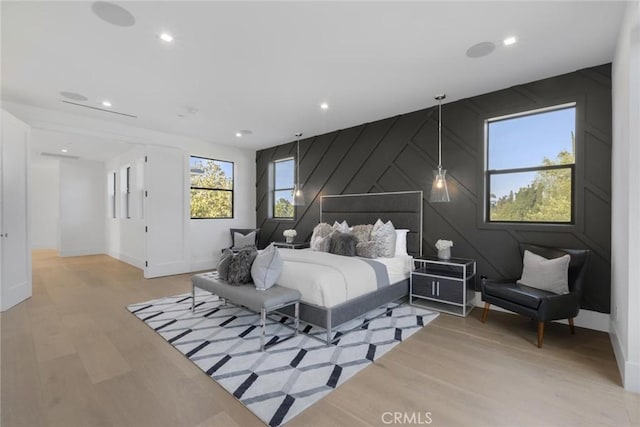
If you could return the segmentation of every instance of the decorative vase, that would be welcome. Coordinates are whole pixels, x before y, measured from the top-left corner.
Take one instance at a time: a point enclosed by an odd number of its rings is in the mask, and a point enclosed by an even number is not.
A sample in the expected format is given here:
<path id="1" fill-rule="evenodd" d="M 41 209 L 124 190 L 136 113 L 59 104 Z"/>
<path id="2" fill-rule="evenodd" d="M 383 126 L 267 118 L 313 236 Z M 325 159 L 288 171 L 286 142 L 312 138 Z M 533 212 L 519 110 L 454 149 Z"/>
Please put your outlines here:
<path id="1" fill-rule="evenodd" d="M 449 260 L 451 257 L 451 252 L 450 248 L 445 248 L 447 249 L 439 250 L 437 255 L 439 259 L 444 260 Z"/>
<path id="2" fill-rule="evenodd" d="M 285 236 L 285 241 L 290 244 L 294 242 L 294 237 L 292 236 Z"/>

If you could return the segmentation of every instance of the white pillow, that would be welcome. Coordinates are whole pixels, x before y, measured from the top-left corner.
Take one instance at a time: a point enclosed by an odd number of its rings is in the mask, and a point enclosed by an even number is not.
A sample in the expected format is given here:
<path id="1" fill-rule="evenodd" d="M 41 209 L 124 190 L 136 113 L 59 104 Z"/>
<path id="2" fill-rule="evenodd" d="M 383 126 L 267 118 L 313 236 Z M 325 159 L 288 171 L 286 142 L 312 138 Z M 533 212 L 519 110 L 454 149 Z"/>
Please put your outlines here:
<path id="1" fill-rule="evenodd" d="M 376 253 L 378 257 L 384 257 L 389 258 L 394 256 L 396 243 L 396 235 L 394 227 L 391 221 L 383 223 L 379 218 L 374 225 L 371 234 L 371 239 L 374 243 L 376 248 Z"/>
<path id="2" fill-rule="evenodd" d="M 345 233 L 349 233 L 350 231 L 349 226 L 346 220 L 345 220 L 341 223 L 336 222 L 338 221 L 334 221 L 332 228 L 333 231 L 337 231 Z"/>
<path id="3" fill-rule="evenodd" d="M 266 290 L 273 286 L 278 279 L 283 269 L 283 261 L 279 254 L 278 249 L 272 244 L 271 244 L 257 255 L 251 267 L 251 276 L 257 290 Z"/>
<path id="4" fill-rule="evenodd" d="M 523 263 L 523 270 L 521 279 L 516 283 L 524 285 L 558 294 L 565 294 L 569 293 L 568 282 L 568 269 L 570 261 L 570 255 L 567 254 L 561 257 L 552 259 L 548 259 L 533 253 L 525 249 Z"/>
<path id="5" fill-rule="evenodd" d="M 406 240 L 407 234 L 410 230 L 406 229 L 396 229 L 396 237 L 395 256 L 399 256 L 408 255 L 407 250 L 407 244 Z"/>
<path id="6" fill-rule="evenodd" d="M 252 231 L 245 235 L 234 231 L 234 241 L 233 248 L 242 248 L 248 246 L 255 246 L 256 242 L 256 231 Z"/>

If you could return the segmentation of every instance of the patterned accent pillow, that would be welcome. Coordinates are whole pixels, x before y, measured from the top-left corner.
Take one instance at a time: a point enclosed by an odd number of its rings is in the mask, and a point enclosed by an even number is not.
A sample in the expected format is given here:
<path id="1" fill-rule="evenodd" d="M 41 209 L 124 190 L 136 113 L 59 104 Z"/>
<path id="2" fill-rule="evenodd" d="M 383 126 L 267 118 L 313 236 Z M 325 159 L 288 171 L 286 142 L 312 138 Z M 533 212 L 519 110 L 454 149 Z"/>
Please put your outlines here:
<path id="1" fill-rule="evenodd" d="M 356 254 L 361 257 L 368 258 L 377 258 L 376 247 L 375 242 L 371 241 L 366 242 L 362 242 L 357 244 L 356 249 Z"/>
<path id="2" fill-rule="evenodd" d="M 233 248 L 243 248 L 249 246 L 256 246 L 256 233 L 257 232 L 253 231 L 245 235 L 234 231 L 234 241 Z"/>
<path id="3" fill-rule="evenodd" d="M 357 238 L 353 234 L 349 233 L 344 233 L 336 231 L 331 234 L 329 252 L 335 254 L 345 256 L 355 256 L 356 252 Z"/>
<path id="4" fill-rule="evenodd" d="M 326 244 L 324 239 L 331 234 L 332 228 L 329 224 L 325 223 L 320 223 L 314 228 L 310 243 L 310 248 L 315 251 L 319 251 L 328 252 L 329 239 L 326 239 Z"/>
<path id="5" fill-rule="evenodd" d="M 256 248 L 251 246 L 239 250 L 237 254 L 235 254 L 228 268 L 228 275 L 227 282 L 232 285 L 237 285 L 251 282 L 252 279 L 251 274 L 251 267 L 258 253 Z"/>
<path id="6" fill-rule="evenodd" d="M 371 239 L 370 237 L 373 226 L 374 225 L 368 224 L 364 225 L 357 225 L 352 227 L 352 232 L 357 238 L 359 243 L 365 243 L 370 241 Z"/>
<path id="7" fill-rule="evenodd" d="M 228 269 L 231 262 L 234 256 L 233 252 L 229 248 L 222 250 L 222 254 L 218 262 L 216 270 L 220 279 L 226 281 L 228 280 Z"/>
<path id="8" fill-rule="evenodd" d="M 372 230 L 371 237 L 372 241 L 374 241 L 376 248 L 376 253 L 378 257 L 393 257 L 395 253 L 396 237 L 395 229 L 391 221 L 383 223 L 379 218 L 374 225 Z"/>
<path id="9" fill-rule="evenodd" d="M 276 247 L 272 244 L 258 253 L 251 267 L 251 273 L 256 289 L 261 290 L 265 290 L 271 288 L 278 279 L 282 271 L 284 263 Z"/>

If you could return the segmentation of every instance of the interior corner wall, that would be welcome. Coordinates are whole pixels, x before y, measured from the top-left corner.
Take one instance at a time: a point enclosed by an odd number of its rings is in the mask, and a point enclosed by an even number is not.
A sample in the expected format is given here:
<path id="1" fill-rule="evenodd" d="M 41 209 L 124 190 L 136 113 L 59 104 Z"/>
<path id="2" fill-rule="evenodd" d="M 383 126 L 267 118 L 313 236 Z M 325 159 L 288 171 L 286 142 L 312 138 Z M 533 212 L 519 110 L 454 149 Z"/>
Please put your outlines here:
<path id="1" fill-rule="evenodd" d="M 100 254 L 105 253 L 105 224 L 104 219 L 106 190 L 105 179 L 103 175 L 104 164 L 100 162 L 81 160 L 60 160 L 60 213 L 59 256 L 74 256 Z"/>
<path id="2" fill-rule="evenodd" d="M 34 159 L 31 164 L 31 225 L 32 249 L 58 249 L 59 207 L 59 160 L 52 160 Z"/>
<path id="3" fill-rule="evenodd" d="M 454 240 L 453 255 L 477 260 L 478 275 L 493 277 L 519 277 L 522 267 L 519 243 L 523 242 L 549 246 L 591 249 L 592 253 L 581 305 L 585 309 L 608 314 L 610 307 L 611 228 L 611 66 L 606 64 L 470 98 L 447 103 L 442 105 L 443 163 L 447 169 L 453 202 L 444 204 L 424 203 L 423 246 L 425 253 L 435 254 L 434 244 L 439 239 Z M 300 177 L 307 205 L 298 209 L 296 221 L 280 221 L 269 218 L 269 168 L 273 160 L 295 156 L 295 141 L 258 151 L 256 161 L 256 223 L 261 229 L 261 246 L 272 240 L 281 240 L 283 229 L 296 228 L 299 238 L 309 240 L 314 226 L 319 222 L 320 195 L 415 190 L 422 190 L 428 198 L 437 161 L 438 109 L 434 107 L 306 139 L 300 141 Z M 576 224 L 572 226 L 551 226 L 523 224 L 488 226 L 484 223 L 484 124 L 486 119 L 567 103 L 576 101 Z"/>
<path id="4" fill-rule="evenodd" d="M 640 283 L 637 279 L 640 275 L 640 186 L 640 1 L 633 1 L 628 4 L 624 21 L 621 27 L 612 70 L 613 117 L 612 182 L 613 189 L 612 206 L 612 291 L 611 338 L 614 350 L 625 388 L 640 393 L 640 309 Z"/>

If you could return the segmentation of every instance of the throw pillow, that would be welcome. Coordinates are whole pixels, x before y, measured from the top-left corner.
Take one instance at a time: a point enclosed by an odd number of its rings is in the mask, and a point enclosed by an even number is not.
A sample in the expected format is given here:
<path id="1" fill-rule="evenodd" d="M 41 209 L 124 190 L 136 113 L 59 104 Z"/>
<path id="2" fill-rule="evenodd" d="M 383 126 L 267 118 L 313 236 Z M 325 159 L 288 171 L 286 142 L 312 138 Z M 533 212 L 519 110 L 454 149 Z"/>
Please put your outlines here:
<path id="1" fill-rule="evenodd" d="M 558 294 L 565 294 L 569 293 L 568 282 L 568 269 L 570 261 L 570 255 L 567 254 L 561 257 L 553 259 L 548 259 L 527 250 L 524 251 L 523 270 L 521 279 L 516 283 Z"/>
<path id="2" fill-rule="evenodd" d="M 336 222 L 338 221 L 334 221 L 332 228 L 333 231 L 337 231 L 345 233 L 347 233 L 351 230 L 349 230 L 349 226 L 346 220 L 345 220 L 341 223 Z"/>
<path id="3" fill-rule="evenodd" d="M 368 258 L 376 258 L 377 256 L 375 242 L 371 241 L 366 242 L 361 242 L 356 245 L 356 254 L 361 257 Z"/>
<path id="4" fill-rule="evenodd" d="M 228 281 L 228 269 L 231 262 L 234 256 L 233 252 L 229 249 L 224 249 L 220 258 L 217 265 L 217 269 L 218 275 L 221 280 Z"/>
<path id="5" fill-rule="evenodd" d="M 379 218 L 374 225 L 371 234 L 371 239 L 375 242 L 376 248 L 377 257 L 393 257 L 395 253 L 396 237 L 395 229 L 391 221 L 383 223 Z"/>
<path id="6" fill-rule="evenodd" d="M 410 231 L 407 229 L 396 229 L 396 237 L 395 256 L 408 255 L 407 250 L 407 241 L 406 243 L 407 233 Z"/>
<path id="7" fill-rule="evenodd" d="M 279 277 L 284 263 L 276 247 L 272 244 L 258 253 L 251 267 L 251 276 L 257 290 L 265 290 L 270 288 L 275 284 Z"/>
<path id="8" fill-rule="evenodd" d="M 251 266 L 258 253 L 255 247 L 245 247 L 247 248 L 240 249 L 231 261 L 228 270 L 228 276 L 227 280 L 229 284 L 237 285 L 251 282 Z"/>
<path id="9" fill-rule="evenodd" d="M 324 237 L 317 238 L 315 242 L 315 248 L 314 250 L 322 252 L 329 252 L 331 239 L 333 232 L 328 235 Z"/>
<path id="10" fill-rule="evenodd" d="M 358 243 L 364 243 L 370 241 L 370 237 L 373 226 L 372 224 L 368 224 L 364 225 L 357 225 L 352 227 L 352 234 L 355 235 L 358 240 Z"/>
<path id="11" fill-rule="evenodd" d="M 336 231 L 331 234 L 330 241 L 329 252 L 334 254 L 346 256 L 356 256 L 356 246 L 358 242 L 356 237 L 353 234 Z"/>
<path id="12" fill-rule="evenodd" d="M 233 248 L 243 248 L 249 246 L 256 246 L 256 235 L 255 230 L 245 235 L 234 231 L 234 237 Z"/>
<path id="13" fill-rule="evenodd" d="M 326 223 L 320 223 L 315 226 L 310 242 L 310 248 L 315 251 L 321 251 L 328 252 L 328 239 L 323 247 L 326 246 L 326 250 L 322 250 L 320 247 L 324 241 L 323 239 L 330 235 L 332 231 L 332 227 Z"/>

